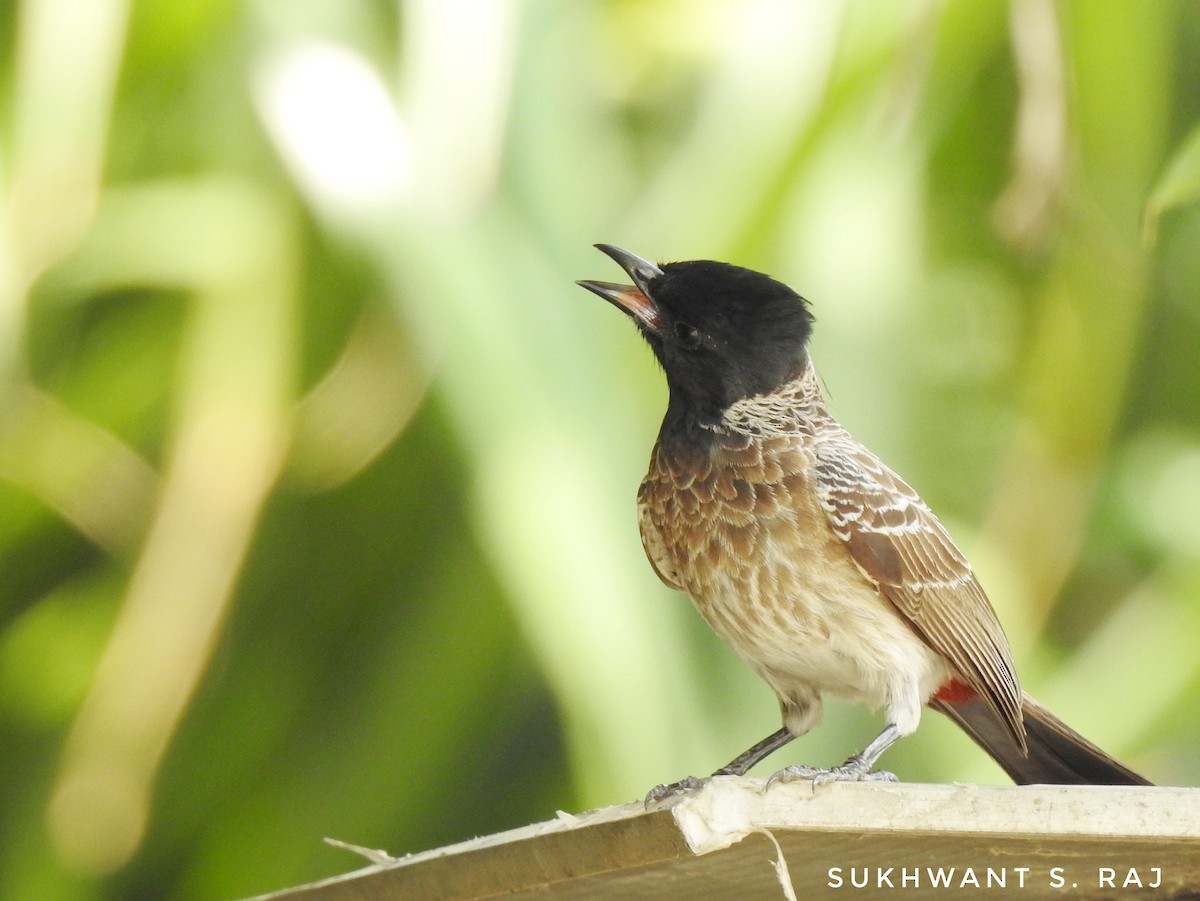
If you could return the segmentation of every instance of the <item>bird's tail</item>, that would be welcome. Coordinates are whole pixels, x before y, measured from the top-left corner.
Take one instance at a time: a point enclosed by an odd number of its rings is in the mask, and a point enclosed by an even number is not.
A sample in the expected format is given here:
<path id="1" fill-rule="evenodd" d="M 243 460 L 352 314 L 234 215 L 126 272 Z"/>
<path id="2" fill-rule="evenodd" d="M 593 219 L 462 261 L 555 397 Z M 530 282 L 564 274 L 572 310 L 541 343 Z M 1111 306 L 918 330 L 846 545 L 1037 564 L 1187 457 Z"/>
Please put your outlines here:
<path id="1" fill-rule="evenodd" d="M 1116 760 L 1061 721 L 1028 694 L 1022 693 L 1022 712 L 1029 752 L 1023 755 L 1008 727 L 982 699 L 977 698 L 961 703 L 932 701 L 930 705 L 951 718 L 962 728 L 1019 784 L 1151 785 L 1151 783 Z"/>

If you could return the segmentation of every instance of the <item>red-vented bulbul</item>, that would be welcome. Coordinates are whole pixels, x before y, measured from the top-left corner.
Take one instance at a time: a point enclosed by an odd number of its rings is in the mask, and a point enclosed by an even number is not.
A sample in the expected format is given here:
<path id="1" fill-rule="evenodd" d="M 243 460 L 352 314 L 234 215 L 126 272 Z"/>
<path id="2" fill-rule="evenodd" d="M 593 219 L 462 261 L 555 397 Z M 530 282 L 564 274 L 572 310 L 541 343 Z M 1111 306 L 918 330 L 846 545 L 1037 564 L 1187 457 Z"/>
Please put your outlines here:
<path id="1" fill-rule="evenodd" d="M 833 768 L 790 767 L 773 777 L 804 776 L 820 781 L 895 778 L 871 767 L 897 739 L 914 731 L 926 704 L 951 717 L 1020 784 L 1149 784 L 1063 723 L 1021 690 L 1005 635 L 970 565 L 920 496 L 830 416 L 807 351 L 814 321 L 805 299 L 764 274 L 721 262 L 695 261 L 656 265 L 616 246 L 597 247 L 622 266 L 634 283 L 578 282 L 631 316 L 663 367 L 670 392 L 667 409 L 638 498 L 640 533 L 648 558 L 663 583 L 688 594 L 710 627 L 775 690 L 784 726 L 716 772 L 741 776 L 763 758 L 818 724 L 825 692 L 884 708 L 887 725 L 863 750 Z M 691 778 L 652 791 L 653 799 L 698 784 Z"/>

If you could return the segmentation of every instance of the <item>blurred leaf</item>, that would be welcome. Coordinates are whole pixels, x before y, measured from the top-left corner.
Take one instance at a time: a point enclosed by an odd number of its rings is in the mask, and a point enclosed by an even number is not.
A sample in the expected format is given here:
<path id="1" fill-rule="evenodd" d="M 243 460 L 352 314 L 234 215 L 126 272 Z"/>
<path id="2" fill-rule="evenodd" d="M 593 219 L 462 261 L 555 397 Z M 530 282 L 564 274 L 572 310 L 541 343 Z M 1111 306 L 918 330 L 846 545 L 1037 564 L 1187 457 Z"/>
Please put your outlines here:
<path id="1" fill-rule="evenodd" d="M 100 578 L 65 584 L 27 610 L 4 633 L 0 642 L 0 708 L 10 717 L 39 729 L 64 726 L 84 697 L 115 616 L 118 583 L 110 572 Z"/>
<path id="2" fill-rule="evenodd" d="M 1151 244 L 1155 242 L 1160 219 L 1169 210 L 1192 202 L 1200 197 L 1200 125 L 1192 130 L 1172 156 L 1163 174 L 1152 191 L 1146 205 L 1143 224 L 1144 239 Z"/>

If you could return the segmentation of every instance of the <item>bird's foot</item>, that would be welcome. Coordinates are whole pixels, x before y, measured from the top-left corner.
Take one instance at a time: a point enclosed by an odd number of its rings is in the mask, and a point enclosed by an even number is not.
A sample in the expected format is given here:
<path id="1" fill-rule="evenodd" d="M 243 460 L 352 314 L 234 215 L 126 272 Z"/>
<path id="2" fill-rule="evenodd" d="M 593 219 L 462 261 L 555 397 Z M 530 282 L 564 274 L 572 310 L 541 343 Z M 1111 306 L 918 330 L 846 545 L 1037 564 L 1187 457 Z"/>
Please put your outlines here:
<path id="1" fill-rule="evenodd" d="M 893 773 L 881 770 L 872 770 L 860 760 L 852 758 L 841 765 L 828 768 L 822 768 L 803 765 L 792 765 L 777 772 L 768 779 L 764 790 L 770 789 L 776 782 L 787 782 L 799 779 L 811 780 L 814 786 L 834 782 L 897 782 L 897 778 Z"/>
<path id="2" fill-rule="evenodd" d="M 691 792 L 699 788 L 709 780 L 690 776 L 673 783 L 656 785 L 645 797 L 644 806 L 649 807 L 670 797 Z"/>

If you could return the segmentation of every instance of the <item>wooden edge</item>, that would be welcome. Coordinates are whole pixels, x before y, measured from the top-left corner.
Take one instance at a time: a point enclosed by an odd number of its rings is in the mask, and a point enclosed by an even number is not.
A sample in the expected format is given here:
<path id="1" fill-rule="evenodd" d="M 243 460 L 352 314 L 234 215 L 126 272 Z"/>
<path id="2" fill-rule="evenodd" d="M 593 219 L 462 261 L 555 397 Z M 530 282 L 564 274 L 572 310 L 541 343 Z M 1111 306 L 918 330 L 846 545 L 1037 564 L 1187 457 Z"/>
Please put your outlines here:
<path id="1" fill-rule="evenodd" d="M 1195 857 L 1197 869 L 1174 867 L 1177 885 L 1200 876 L 1200 789 L 1159 787 L 1005 786 L 840 783 L 816 787 L 806 781 L 775 785 L 767 792 L 763 780 L 719 776 L 689 795 L 673 798 L 650 810 L 636 802 L 575 815 L 560 813 L 556 819 L 392 860 L 312 884 L 261 896 L 257 901 L 366 901 L 396 897 L 448 901 L 501 897 L 602 897 L 615 886 L 629 897 L 672 897 L 688 879 L 688 871 L 757 833 L 768 837 L 780 854 L 803 846 L 805 860 L 844 858 L 849 865 L 884 849 L 898 859 L 917 850 L 929 860 L 932 847 L 962 865 L 976 855 L 985 867 L 1000 849 L 1019 862 L 1018 849 L 1036 847 L 1038 856 L 1061 852 L 1070 862 L 1103 860 L 1122 849 L 1140 848 L 1148 853 L 1170 848 L 1169 862 Z"/>

